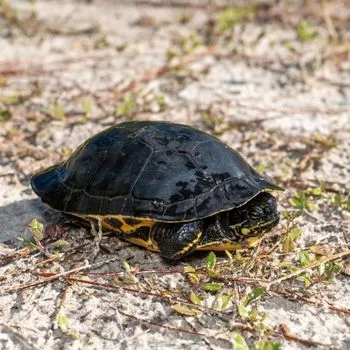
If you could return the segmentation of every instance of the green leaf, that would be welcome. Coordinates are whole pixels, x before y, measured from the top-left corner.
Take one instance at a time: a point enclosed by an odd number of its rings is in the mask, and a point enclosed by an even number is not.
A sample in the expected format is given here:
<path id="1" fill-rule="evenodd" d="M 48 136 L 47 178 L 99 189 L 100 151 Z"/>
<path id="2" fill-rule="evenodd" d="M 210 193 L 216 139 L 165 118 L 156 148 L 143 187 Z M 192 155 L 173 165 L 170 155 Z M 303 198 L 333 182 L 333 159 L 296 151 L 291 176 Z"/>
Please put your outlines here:
<path id="1" fill-rule="evenodd" d="M 188 273 L 195 272 L 196 272 L 195 268 L 194 267 L 190 265 L 186 265 L 184 268 L 184 272 Z"/>
<path id="2" fill-rule="evenodd" d="M 299 252 L 298 259 L 302 266 L 306 266 L 310 264 L 313 260 L 313 255 L 310 255 L 309 252 L 305 251 Z"/>
<path id="3" fill-rule="evenodd" d="M 171 306 L 173 310 L 174 310 L 178 313 L 187 316 L 196 316 L 201 314 L 202 312 L 199 310 L 195 308 L 192 308 L 186 305 L 180 304 L 176 304 Z"/>
<path id="4" fill-rule="evenodd" d="M 197 294 L 195 294 L 192 290 L 190 293 L 190 300 L 191 300 L 193 304 L 199 305 L 201 304 L 201 300 Z"/>
<path id="5" fill-rule="evenodd" d="M 216 263 L 216 256 L 214 252 L 210 252 L 207 257 L 207 270 L 210 271 L 214 271 L 214 270 Z"/>
<path id="6" fill-rule="evenodd" d="M 259 287 L 255 288 L 254 288 L 252 292 L 244 299 L 243 304 L 244 306 L 248 306 L 251 302 L 261 297 L 262 296 L 266 295 L 266 291 L 265 288 Z"/>
<path id="7" fill-rule="evenodd" d="M 313 196 L 311 197 L 319 198 L 323 196 L 323 191 L 321 187 L 317 187 L 315 188 L 307 188 L 306 191 L 305 191 L 308 196 Z"/>
<path id="8" fill-rule="evenodd" d="M 93 104 L 91 99 L 88 97 L 86 97 L 82 99 L 81 104 L 84 111 L 84 113 L 86 116 L 90 116 L 92 113 L 92 108 Z"/>
<path id="9" fill-rule="evenodd" d="M 163 95 L 157 95 L 156 98 L 157 103 L 161 111 L 164 111 L 166 109 L 167 105 L 165 98 Z"/>
<path id="10" fill-rule="evenodd" d="M 292 210 L 294 211 L 283 210 L 282 212 L 281 210 L 281 216 L 282 214 L 283 218 L 287 219 L 288 221 L 292 221 L 294 220 L 301 215 L 302 212 L 300 211 L 296 211 Z"/>
<path id="11" fill-rule="evenodd" d="M 264 163 L 259 163 L 259 164 L 255 166 L 255 168 L 260 174 L 264 174 L 268 169 L 267 165 Z"/>
<path id="12" fill-rule="evenodd" d="M 61 247 L 69 244 L 69 242 L 65 240 L 62 239 L 58 240 L 48 245 L 51 247 Z"/>
<path id="13" fill-rule="evenodd" d="M 255 349 L 258 350 L 281 350 L 282 348 L 281 344 L 279 343 L 273 343 L 267 340 L 262 340 L 255 344 Z"/>
<path id="14" fill-rule="evenodd" d="M 240 334 L 236 332 L 232 332 L 230 335 L 230 337 L 232 344 L 232 349 L 235 350 L 249 350 L 249 349 L 244 339 Z"/>
<path id="15" fill-rule="evenodd" d="M 319 266 L 318 267 L 318 272 L 320 276 L 327 281 L 331 281 L 335 276 L 336 275 L 340 273 L 342 269 L 342 266 L 338 264 L 334 261 L 330 261 L 328 262 L 323 263 Z"/>
<path id="16" fill-rule="evenodd" d="M 342 266 L 336 263 L 336 261 L 330 261 L 332 262 L 328 262 L 330 265 L 330 270 L 335 273 L 337 274 L 341 272 L 342 270 Z M 327 265 L 327 263 L 325 264 Z"/>
<path id="17" fill-rule="evenodd" d="M 318 271 L 319 275 L 323 275 L 326 269 L 326 267 L 325 263 L 322 263 L 322 264 L 318 266 Z"/>
<path id="18" fill-rule="evenodd" d="M 36 249 L 39 247 L 36 244 L 21 237 L 16 237 L 16 239 L 24 245 L 30 248 Z"/>
<path id="19" fill-rule="evenodd" d="M 188 265 L 184 267 L 184 271 L 186 274 L 186 276 L 192 284 L 197 284 L 201 281 L 200 280 L 199 276 L 195 273 L 196 271 L 192 266 Z"/>
<path id="20" fill-rule="evenodd" d="M 279 266 L 283 268 L 284 267 L 289 267 L 291 264 L 291 262 L 287 261 L 282 261 L 278 263 L 278 267 Z"/>
<path id="21" fill-rule="evenodd" d="M 249 316 L 249 311 L 243 303 L 241 303 L 237 305 L 237 308 L 239 316 L 243 319 L 247 319 Z"/>
<path id="22" fill-rule="evenodd" d="M 18 104 L 21 100 L 22 96 L 18 94 L 14 94 L 10 95 L 0 95 L 0 103 L 2 103 L 6 105 L 13 105 Z M 1 10 L 1 5 L 0 8 Z"/>
<path id="23" fill-rule="evenodd" d="M 222 305 L 221 306 L 221 310 L 225 310 L 228 306 L 232 298 L 232 295 L 231 294 L 223 293 L 220 297 Z"/>
<path id="24" fill-rule="evenodd" d="M 341 194 L 335 194 L 336 195 L 332 195 L 330 198 L 331 203 L 336 206 L 343 210 L 350 211 L 350 197 L 348 196 L 344 196 Z"/>
<path id="25" fill-rule="evenodd" d="M 318 32 L 311 24 L 308 20 L 302 20 L 299 24 L 297 30 L 298 39 L 303 42 L 309 41 L 314 39 L 318 34 Z"/>
<path id="26" fill-rule="evenodd" d="M 296 279 L 300 281 L 304 282 L 305 287 L 307 288 L 311 285 L 313 281 L 310 276 L 309 273 L 303 273 L 299 275 Z"/>
<path id="27" fill-rule="evenodd" d="M 217 27 L 220 32 L 230 29 L 236 24 L 241 22 L 254 19 L 255 13 L 255 9 L 252 7 L 240 8 L 236 7 L 232 7 L 224 10 L 219 13 L 217 23 Z"/>
<path id="28" fill-rule="evenodd" d="M 287 253 L 293 251 L 295 247 L 295 245 L 293 241 L 289 235 L 283 240 L 282 245 L 283 251 Z"/>
<path id="29" fill-rule="evenodd" d="M 203 289 L 206 291 L 212 292 L 215 293 L 221 289 L 222 288 L 222 284 L 221 283 L 209 282 L 210 283 L 206 283 L 203 285 Z"/>
<path id="30" fill-rule="evenodd" d="M 69 319 L 68 318 L 64 313 L 60 312 L 57 317 L 57 322 L 60 329 L 66 331 L 67 328 L 69 323 Z"/>
<path id="31" fill-rule="evenodd" d="M 288 253 L 289 252 L 293 251 L 295 247 L 295 243 L 294 243 L 297 238 L 301 236 L 302 232 L 301 229 L 297 228 L 294 228 L 285 235 L 282 241 L 282 245 L 283 251 Z"/>
<path id="32" fill-rule="evenodd" d="M 231 252 L 227 250 L 225 250 L 225 253 L 228 258 L 229 258 L 230 262 L 233 262 L 234 258 Z"/>
<path id="33" fill-rule="evenodd" d="M 4 122 L 9 120 L 10 118 L 11 120 L 12 115 L 10 111 L 8 110 L 0 110 L 0 122 Z"/>
<path id="34" fill-rule="evenodd" d="M 290 41 L 286 41 L 285 43 L 284 41 L 284 45 L 289 51 L 294 52 L 296 51 L 296 48 L 294 43 Z"/>
<path id="35" fill-rule="evenodd" d="M 295 208 L 304 209 L 309 207 L 308 200 L 305 194 L 305 192 L 301 192 L 296 194 L 291 198 L 290 202 Z"/>
<path id="36" fill-rule="evenodd" d="M 50 112 L 53 116 L 54 118 L 59 119 L 63 119 L 65 115 L 64 109 L 62 105 L 57 102 L 50 106 Z"/>
<path id="37" fill-rule="evenodd" d="M 125 261 L 123 261 L 123 267 L 128 274 L 130 274 L 131 270 L 131 268 L 129 264 Z"/>
<path id="38" fill-rule="evenodd" d="M 44 238 L 44 234 L 43 231 L 44 225 L 36 219 L 34 219 L 30 222 L 29 227 L 29 229 L 33 237 L 39 241 L 43 239 Z"/>
<path id="39" fill-rule="evenodd" d="M 136 106 L 136 98 L 135 94 L 130 94 L 132 95 L 127 96 L 123 102 L 116 108 L 115 115 L 118 117 L 126 116 L 130 116 L 135 112 Z"/>
<path id="40" fill-rule="evenodd" d="M 290 233 L 290 235 L 293 241 L 298 238 L 302 235 L 302 230 L 299 228 L 294 228 Z"/>

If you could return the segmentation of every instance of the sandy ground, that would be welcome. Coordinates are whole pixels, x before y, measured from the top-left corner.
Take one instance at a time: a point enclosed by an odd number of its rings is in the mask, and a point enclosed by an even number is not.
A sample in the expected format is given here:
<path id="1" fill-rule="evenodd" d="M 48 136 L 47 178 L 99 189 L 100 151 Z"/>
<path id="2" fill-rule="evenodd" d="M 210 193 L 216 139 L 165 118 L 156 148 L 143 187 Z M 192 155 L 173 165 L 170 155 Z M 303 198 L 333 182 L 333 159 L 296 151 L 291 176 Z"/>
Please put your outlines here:
<path id="1" fill-rule="evenodd" d="M 324 11 L 312 2 L 259 6 L 254 7 L 256 19 L 242 19 L 231 29 L 216 30 L 222 7 L 193 2 L 193 6 L 183 6 L 183 2 L 168 2 L 166 7 L 153 0 L 132 4 L 102 1 L 40 1 L 33 2 L 10 1 L 17 10 L 16 16 L 0 2 L 0 154 L 0 349 L 182 349 L 228 349 L 233 347 L 238 332 L 252 349 L 285 349 L 350 349 L 350 263 L 348 259 L 350 236 L 350 99 L 349 20 L 349 7 L 334 0 Z M 113 235 L 105 235 L 99 253 L 90 229 L 72 225 L 71 220 L 45 207 L 33 193 L 29 185 L 30 177 L 35 171 L 66 158 L 79 144 L 98 131 L 124 120 L 164 120 L 189 124 L 214 134 L 242 153 L 250 163 L 285 187 L 287 191 L 277 194 L 280 210 L 290 214 L 255 250 L 245 250 L 230 259 L 223 254 L 217 257 L 216 273 L 208 271 L 206 254 L 196 254 L 172 266 L 157 255 L 121 241 Z M 34 218 L 46 225 L 39 249 L 28 242 L 34 242 L 29 224 Z M 253 291 L 271 281 L 267 293 L 247 306 L 248 315 L 238 308 Z M 310 19 L 312 29 L 318 33 L 304 42 L 296 29 L 304 18 Z M 220 283 L 220 291 L 207 291 L 205 283 Z M 291 238 L 291 232 L 300 232 L 300 237 Z M 189 275 L 189 268 L 203 274 Z M 306 269 L 313 262 L 314 269 Z"/>

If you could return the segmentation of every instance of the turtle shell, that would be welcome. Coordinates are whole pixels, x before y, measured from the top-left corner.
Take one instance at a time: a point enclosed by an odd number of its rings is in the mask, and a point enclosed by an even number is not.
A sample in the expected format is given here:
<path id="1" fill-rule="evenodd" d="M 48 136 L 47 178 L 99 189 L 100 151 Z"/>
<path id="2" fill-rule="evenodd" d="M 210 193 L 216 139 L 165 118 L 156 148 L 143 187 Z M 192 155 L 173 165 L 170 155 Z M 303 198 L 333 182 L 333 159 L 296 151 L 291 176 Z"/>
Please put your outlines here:
<path id="1" fill-rule="evenodd" d="M 210 216 L 219 212 L 226 211 L 242 205 L 264 190 L 282 190 L 252 169 L 239 153 L 229 147 L 216 138 L 189 126 L 163 122 L 125 122 L 112 127 L 92 137 L 78 148 L 67 161 L 51 167 L 33 176 L 31 183 L 33 189 L 43 202 L 55 209 L 63 212 L 81 216 L 104 216 L 119 215 L 137 218 L 147 218 L 156 221 L 172 222 L 189 221 Z"/>

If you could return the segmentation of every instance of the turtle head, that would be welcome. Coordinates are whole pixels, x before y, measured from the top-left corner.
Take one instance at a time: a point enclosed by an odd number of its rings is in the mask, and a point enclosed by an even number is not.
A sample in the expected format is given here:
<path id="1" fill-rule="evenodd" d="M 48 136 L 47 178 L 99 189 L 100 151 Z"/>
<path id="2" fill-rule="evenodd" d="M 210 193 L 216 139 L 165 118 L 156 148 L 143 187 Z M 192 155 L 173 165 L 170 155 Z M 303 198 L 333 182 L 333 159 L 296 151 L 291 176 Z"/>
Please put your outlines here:
<path id="1" fill-rule="evenodd" d="M 262 192 L 255 197 L 243 206 L 234 209 L 229 212 L 228 221 L 229 219 L 229 226 L 235 239 L 239 238 L 240 239 L 252 236 L 258 236 L 269 230 L 278 224 L 279 220 L 279 214 L 277 210 L 277 203 L 275 197 L 266 192 Z"/>

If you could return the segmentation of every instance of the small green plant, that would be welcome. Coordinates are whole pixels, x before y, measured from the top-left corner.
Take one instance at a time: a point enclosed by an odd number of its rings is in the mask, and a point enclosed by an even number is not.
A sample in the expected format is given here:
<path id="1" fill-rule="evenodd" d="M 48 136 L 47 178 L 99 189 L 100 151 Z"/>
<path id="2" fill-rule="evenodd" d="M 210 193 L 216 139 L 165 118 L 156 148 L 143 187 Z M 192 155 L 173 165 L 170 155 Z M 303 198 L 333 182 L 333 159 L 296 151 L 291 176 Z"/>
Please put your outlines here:
<path id="1" fill-rule="evenodd" d="M 306 273 L 301 273 L 300 275 L 296 277 L 297 280 L 303 282 L 306 289 L 307 288 L 313 283 L 313 280 L 308 272 L 304 272 Z"/>
<path id="2" fill-rule="evenodd" d="M 175 46 L 167 50 L 167 61 L 170 62 L 175 58 L 180 58 L 193 53 L 195 49 L 203 45 L 203 41 L 201 37 L 195 32 L 193 32 L 187 35 L 181 36 L 177 39 L 176 44 Z M 177 66 L 177 70 L 181 67 Z"/>
<path id="3" fill-rule="evenodd" d="M 183 304 L 175 304 L 171 306 L 173 310 L 182 315 L 187 316 L 196 316 L 202 314 L 202 312 L 197 308 L 193 307 Z"/>
<path id="4" fill-rule="evenodd" d="M 60 312 L 57 316 L 57 321 L 58 325 L 61 330 L 61 331 L 66 332 L 69 324 L 69 320 L 65 313 Z"/>
<path id="5" fill-rule="evenodd" d="M 266 295 L 266 291 L 265 289 L 261 287 L 256 287 L 258 288 L 254 288 L 252 292 L 245 298 L 242 304 L 246 307 L 250 304 L 255 300 L 256 300 L 265 295 Z"/>
<path id="6" fill-rule="evenodd" d="M 219 13 L 217 21 L 217 27 L 219 32 L 222 32 L 232 28 L 235 24 L 245 21 L 250 21 L 254 19 L 255 15 L 255 10 L 253 7 L 239 8 L 235 7 L 231 7 L 226 9 Z"/>
<path id="7" fill-rule="evenodd" d="M 291 198 L 290 203 L 296 208 L 301 209 L 314 210 L 315 208 L 315 203 L 312 201 L 315 200 L 320 199 L 325 197 L 323 189 L 319 187 L 315 188 L 308 188 L 304 191 L 298 192 Z"/>
<path id="8" fill-rule="evenodd" d="M 342 266 L 336 261 L 329 261 L 322 264 L 318 267 L 318 272 L 320 276 L 323 281 L 331 282 L 337 274 L 338 275 L 342 270 Z"/>
<path id="9" fill-rule="evenodd" d="M 57 324 L 61 332 L 75 339 L 79 337 L 79 334 L 75 331 L 70 329 L 70 326 L 69 328 L 70 321 L 67 315 L 61 311 L 57 316 Z"/>
<path id="10" fill-rule="evenodd" d="M 95 49 L 99 50 L 108 48 L 109 46 L 110 48 L 110 44 L 106 36 L 102 36 L 98 38 L 97 38 L 94 44 Z"/>
<path id="11" fill-rule="evenodd" d="M 167 103 L 164 96 L 162 95 L 157 95 L 156 98 L 156 100 L 160 110 L 163 111 L 166 109 L 167 105 Z"/>
<path id="12" fill-rule="evenodd" d="M 302 232 L 301 229 L 297 228 L 293 228 L 289 230 L 288 230 L 284 237 L 283 236 L 282 243 L 283 251 L 287 253 L 290 252 L 292 252 L 295 248 L 295 242 L 297 238 L 301 236 Z"/>
<path id="13" fill-rule="evenodd" d="M 277 343 L 273 343 L 269 341 L 265 340 L 262 340 L 255 344 L 255 349 L 258 350 L 280 350 L 282 349 L 281 344 Z"/>
<path id="14" fill-rule="evenodd" d="M 188 265 L 184 267 L 184 271 L 186 274 L 187 279 L 189 280 L 191 284 L 196 285 L 200 282 L 200 280 L 199 275 L 194 272 L 196 272 L 195 268 L 190 265 Z"/>
<path id="15" fill-rule="evenodd" d="M 314 254 L 311 253 L 311 254 L 307 251 L 301 251 L 298 255 L 298 259 L 302 266 L 304 267 L 310 264 L 315 258 Z"/>
<path id="16" fill-rule="evenodd" d="M 232 345 L 232 349 L 235 350 L 249 350 L 247 343 L 246 343 L 244 338 L 238 333 L 237 332 L 233 332 L 230 334 L 230 338 Z"/>
<path id="17" fill-rule="evenodd" d="M 5 122 L 11 119 L 12 115 L 10 111 L 6 109 L 5 110 L 1 110 L 0 108 L 0 122 Z"/>
<path id="18" fill-rule="evenodd" d="M 90 117 L 92 115 L 93 103 L 91 99 L 92 98 L 86 97 L 81 100 L 81 105 L 84 111 L 85 117 Z"/>
<path id="19" fill-rule="evenodd" d="M 290 41 L 286 41 L 283 43 L 286 48 L 291 52 L 295 52 L 296 50 L 296 48 L 294 43 Z"/>
<path id="20" fill-rule="evenodd" d="M 291 199 L 290 202 L 295 208 L 302 209 L 311 209 L 311 205 L 305 192 L 298 192 L 300 193 L 296 193 Z"/>
<path id="21" fill-rule="evenodd" d="M 202 40 L 201 39 L 197 34 L 193 32 L 190 35 L 181 37 L 179 41 L 179 46 L 183 54 L 188 54 L 192 53 L 195 49 L 203 44 Z"/>
<path id="22" fill-rule="evenodd" d="M 232 293 L 221 293 L 214 302 L 213 307 L 215 310 L 219 310 L 221 311 L 225 310 L 229 307 L 230 303 L 232 300 Z"/>
<path id="23" fill-rule="evenodd" d="M 216 263 L 216 256 L 214 252 L 210 252 L 208 255 L 206 260 L 207 264 L 207 272 L 211 273 L 214 272 Z"/>
<path id="24" fill-rule="evenodd" d="M 15 238 L 25 246 L 32 249 L 36 249 L 39 247 L 36 244 L 23 238 L 24 237 L 17 237 Z"/>
<path id="25" fill-rule="evenodd" d="M 64 109 L 62 105 L 58 102 L 56 102 L 50 106 L 49 109 L 49 113 L 56 119 L 63 119 L 65 115 Z"/>
<path id="26" fill-rule="evenodd" d="M 43 239 L 44 235 L 44 226 L 41 222 L 36 219 L 33 219 L 30 223 L 29 225 L 29 229 L 32 235 L 35 239 L 39 241 Z"/>
<path id="27" fill-rule="evenodd" d="M 124 100 L 116 109 L 115 111 L 115 115 L 118 117 L 126 116 L 128 117 L 132 116 L 135 111 L 136 107 L 136 95 L 134 94 L 129 94 Z"/>
<path id="28" fill-rule="evenodd" d="M 313 27 L 311 23 L 307 20 L 302 20 L 299 24 L 297 30 L 297 35 L 299 40 L 303 42 L 310 41 L 314 39 L 318 34 L 318 33 L 317 29 Z"/>
<path id="29" fill-rule="evenodd" d="M 213 293 L 215 293 L 219 291 L 223 286 L 223 284 L 221 283 L 212 282 L 208 282 L 203 285 L 203 290 L 206 291 Z"/>
<path id="30" fill-rule="evenodd" d="M 0 96 L 0 102 L 6 105 L 13 105 L 18 104 L 21 100 L 22 96 L 18 93 L 13 93 L 15 94 L 7 95 Z"/>
<path id="31" fill-rule="evenodd" d="M 192 291 L 190 293 L 190 299 L 193 304 L 197 305 L 201 305 L 202 300 L 201 299 L 197 294 Z"/>
<path id="32" fill-rule="evenodd" d="M 265 314 L 264 313 L 259 311 L 255 308 L 252 308 L 250 304 L 254 301 L 260 298 L 265 295 L 266 295 L 266 291 L 264 288 L 258 287 L 253 289 L 253 290 L 244 300 L 237 304 L 237 308 L 239 316 L 244 320 L 246 320 L 252 322 L 258 327 L 264 330 L 265 326 L 263 323 L 265 318 Z"/>
<path id="33" fill-rule="evenodd" d="M 331 204 L 338 208 L 345 210 L 350 212 L 350 197 L 348 194 L 347 196 L 342 194 L 335 194 L 330 196 L 330 200 Z"/>

